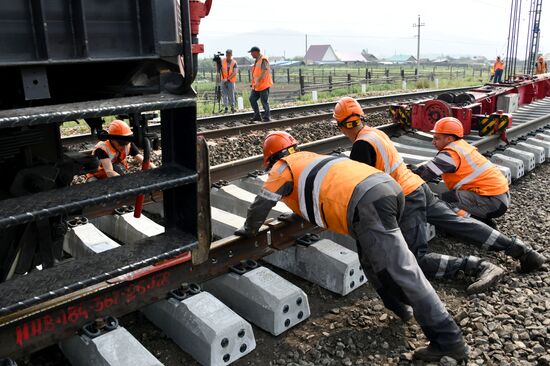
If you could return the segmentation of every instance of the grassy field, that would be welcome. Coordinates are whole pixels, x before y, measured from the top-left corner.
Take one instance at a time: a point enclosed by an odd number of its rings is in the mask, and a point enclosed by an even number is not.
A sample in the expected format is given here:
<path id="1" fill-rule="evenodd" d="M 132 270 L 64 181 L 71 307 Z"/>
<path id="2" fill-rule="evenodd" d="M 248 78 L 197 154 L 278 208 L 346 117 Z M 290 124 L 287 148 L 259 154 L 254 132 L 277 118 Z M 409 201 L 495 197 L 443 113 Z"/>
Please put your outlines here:
<path id="1" fill-rule="evenodd" d="M 390 91 L 402 91 L 433 88 L 448 88 L 478 85 L 488 80 L 488 70 L 484 67 L 421 67 L 418 77 L 415 76 L 415 69 L 413 65 L 400 66 L 396 65 L 380 65 L 376 67 L 367 67 L 307 66 L 275 69 L 275 81 L 271 90 L 270 103 L 272 107 L 313 103 L 311 90 L 317 90 L 318 101 L 332 101 L 344 95 L 363 96 L 378 94 Z M 198 115 L 203 116 L 217 114 L 219 106 L 214 107 L 215 73 L 205 69 L 199 71 L 196 81 L 193 85 L 198 95 Z M 248 71 L 242 68 L 240 81 L 236 83 L 236 94 L 243 98 L 245 110 L 250 110 L 250 104 L 248 100 L 250 88 L 248 81 Z M 299 74 L 302 75 L 306 92 L 300 96 Z M 331 92 L 326 90 L 330 78 L 334 84 Z M 360 83 L 367 83 L 366 93 L 362 92 Z M 406 79 L 406 88 L 403 88 L 402 77 Z M 344 85 L 349 79 L 352 86 Z M 367 72 L 370 72 L 370 79 L 366 80 Z"/>

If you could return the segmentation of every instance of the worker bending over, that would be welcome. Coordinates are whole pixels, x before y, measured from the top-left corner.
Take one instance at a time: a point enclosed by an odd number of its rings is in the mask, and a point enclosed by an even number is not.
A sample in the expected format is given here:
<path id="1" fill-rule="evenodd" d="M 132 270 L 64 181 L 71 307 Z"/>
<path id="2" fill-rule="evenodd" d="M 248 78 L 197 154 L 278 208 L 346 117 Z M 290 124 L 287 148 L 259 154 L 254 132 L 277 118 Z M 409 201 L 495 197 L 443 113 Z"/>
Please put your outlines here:
<path id="1" fill-rule="evenodd" d="M 403 210 L 404 198 L 401 188 L 390 176 L 372 167 L 341 157 L 319 155 L 314 153 L 297 151 L 298 142 L 287 132 L 277 131 L 267 135 L 263 144 L 264 164 L 269 171 L 268 177 L 261 190 L 249 209 L 245 225 L 235 233 L 244 236 L 255 236 L 272 208 L 280 199 L 296 214 L 316 225 L 341 234 L 348 234 L 357 240 L 359 258 L 370 282 L 381 296 L 387 308 L 393 311 L 405 321 L 413 316 L 410 306 L 414 311 L 414 315 L 430 342 L 429 346 L 416 350 L 414 358 L 427 361 L 436 361 L 446 355 L 458 360 L 467 358 L 469 348 L 465 345 L 461 332 L 419 267 L 416 260 L 407 247 L 398 225 Z M 399 299 L 392 303 L 387 299 Z"/>
<path id="2" fill-rule="evenodd" d="M 468 288 L 468 293 L 482 292 L 496 283 L 504 273 L 502 269 L 487 261 L 474 256 L 469 256 L 460 258 L 436 253 L 427 253 L 428 247 L 426 224 L 428 222 L 452 234 L 465 239 L 485 249 L 497 251 L 504 251 L 509 255 L 520 260 L 522 270 L 531 271 L 540 268 L 544 262 L 543 256 L 529 248 L 519 240 L 510 238 L 481 222 L 471 218 L 458 216 L 448 205 L 437 198 L 426 183 L 421 178 L 406 167 L 401 156 L 387 135 L 378 129 L 364 125 L 364 111 L 356 100 L 346 96 L 337 103 L 333 115 L 340 129 L 353 143 L 350 158 L 374 167 L 389 174 L 402 187 L 405 197 L 405 208 L 400 224 L 401 230 L 410 249 L 416 257 L 427 278 L 455 278 L 460 271 L 477 279 Z"/>
<path id="3" fill-rule="evenodd" d="M 134 143 L 130 142 L 128 138 L 132 136 L 132 132 L 129 126 L 124 122 L 120 120 L 113 120 L 109 126 L 108 133 L 110 136 L 109 140 L 97 142 L 91 154 L 98 158 L 100 163 L 98 169 L 95 173 L 87 173 L 87 181 L 91 181 L 113 177 L 125 174 L 128 169 L 127 157 L 132 156 L 140 165 L 143 161 L 143 157 L 138 148 Z M 125 139 L 116 140 L 116 136 L 124 137 Z M 155 168 L 154 164 L 150 163 L 150 167 Z"/>

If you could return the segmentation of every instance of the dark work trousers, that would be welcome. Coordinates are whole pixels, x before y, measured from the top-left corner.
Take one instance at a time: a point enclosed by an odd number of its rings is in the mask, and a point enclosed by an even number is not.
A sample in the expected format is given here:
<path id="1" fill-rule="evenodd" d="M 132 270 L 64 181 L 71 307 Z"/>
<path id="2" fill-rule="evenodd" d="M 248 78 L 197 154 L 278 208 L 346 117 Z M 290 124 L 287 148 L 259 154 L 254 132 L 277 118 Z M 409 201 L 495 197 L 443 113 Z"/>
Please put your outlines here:
<path id="1" fill-rule="evenodd" d="M 427 337 L 433 344 L 441 349 L 463 343 L 462 333 L 448 312 L 431 285 L 422 272 L 413 254 L 409 250 L 398 225 L 404 205 L 404 197 L 400 187 L 395 181 L 391 181 L 376 185 L 367 191 L 358 202 L 354 213 L 351 234 L 357 241 L 358 251 L 360 261 L 370 282 L 381 296 L 383 301 L 387 308 L 397 313 L 406 304 L 412 307 L 416 319 Z"/>
<path id="2" fill-rule="evenodd" d="M 252 108 L 254 112 L 254 118 L 261 119 L 258 103 L 258 99 L 260 99 L 264 110 L 263 120 L 270 119 L 270 109 L 268 100 L 269 96 L 270 88 L 268 88 L 261 91 L 252 90 L 249 99 Z"/>
<path id="3" fill-rule="evenodd" d="M 483 223 L 470 217 L 458 216 L 447 204 L 436 197 L 427 184 L 424 184 L 405 198 L 405 207 L 402 219 L 400 223 L 401 230 L 410 249 L 417 259 L 419 264 L 427 278 L 455 278 L 459 270 L 467 271 L 471 268 L 476 267 L 481 259 L 473 256 L 458 258 L 453 256 L 435 253 L 428 253 L 427 229 L 426 224 L 428 222 L 452 235 L 465 240 L 468 244 L 472 244 L 485 250 L 500 251 L 508 249 L 513 243 L 512 239 Z"/>

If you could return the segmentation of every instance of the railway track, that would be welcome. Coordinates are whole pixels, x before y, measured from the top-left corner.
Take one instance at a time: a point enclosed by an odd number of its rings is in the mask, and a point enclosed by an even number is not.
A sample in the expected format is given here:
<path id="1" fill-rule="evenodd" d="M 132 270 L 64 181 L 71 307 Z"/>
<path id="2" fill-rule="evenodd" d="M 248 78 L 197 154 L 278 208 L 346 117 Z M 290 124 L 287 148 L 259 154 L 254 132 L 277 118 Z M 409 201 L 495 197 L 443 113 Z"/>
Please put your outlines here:
<path id="1" fill-rule="evenodd" d="M 237 113 L 206 117 L 197 119 L 197 123 L 200 134 L 209 139 L 220 138 L 230 135 L 265 129 L 276 129 L 285 126 L 307 123 L 321 119 L 331 119 L 334 102 L 311 104 L 272 109 L 272 121 L 267 123 L 248 122 L 254 116 L 252 112 Z M 466 91 L 470 88 L 452 88 L 426 91 L 360 98 L 358 102 L 369 112 L 386 111 L 390 104 L 398 102 L 410 102 L 434 97 L 441 93 Z M 98 140 L 89 134 L 79 134 L 62 137 L 63 145 L 73 145 L 85 143 L 94 143 Z M 152 123 L 149 128 L 153 132 L 159 131 L 160 123 Z"/>
<path id="2" fill-rule="evenodd" d="M 169 322 L 183 326 L 175 320 L 157 316 L 167 304 L 176 300 L 164 300 L 168 289 L 180 291 L 181 299 L 171 296 L 178 301 L 195 298 L 194 290 L 178 288 L 180 279 L 207 284 L 206 288 L 236 309 L 240 307 L 223 296 L 229 291 L 246 290 L 248 295 L 267 292 L 266 287 L 255 287 L 238 280 L 246 276 L 271 276 L 276 279 L 277 285 L 292 290 L 293 302 L 301 298 L 301 305 L 279 313 L 277 306 L 288 305 L 288 299 L 275 299 L 275 320 L 270 328 L 258 320 L 259 314 L 241 314 L 244 318 L 255 321 L 257 326 L 275 335 L 277 326 L 287 329 L 307 318 L 306 303 L 307 295 L 284 280 L 262 272 L 251 262 L 240 267 L 241 261 L 267 258 L 268 263 L 287 269 L 280 257 L 283 252 L 287 261 L 296 252 L 295 239 L 317 230 L 304 222 L 290 224 L 277 220 L 278 215 L 289 212 L 287 208 L 279 205 L 272 211 L 271 218 L 256 239 L 243 239 L 232 236 L 233 231 L 242 225 L 247 208 L 263 181 L 264 175 L 256 170 L 261 166 L 261 157 L 255 156 L 241 160 L 211 167 L 212 182 L 217 183 L 211 192 L 212 227 L 214 235 L 220 239 L 212 243 L 209 264 L 196 267 L 190 276 L 190 256 L 183 252 L 146 267 L 105 281 L 99 281 L 72 293 L 51 297 L 26 307 L 16 306 L 6 311 L 5 300 L 0 311 L 0 349 L 5 350 L 9 342 L 13 343 L 13 338 L 28 350 L 39 349 L 57 339 L 65 338 L 84 324 L 89 324 L 96 313 L 107 313 L 116 318 L 156 301 L 166 305 L 150 305 L 144 313 L 154 323 L 173 339 L 177 338 Z M 491 155 L 491 160 L 501 167 L 511 181 L 518 179 L 550 158 L 550 134 L 550 97 L 523 107 L 514 114 L 514 124 L 507 132 L 511 145 L 506 145 L 496 136 L 481 138 L 472 134 L 466 138 L 482 152 Z M 92 224 L 99 233 L 107 234 L 111 248 L 144 239 L 150 233 L 163 228 L 146 220 L 134 227 L 129 219 L 131 212 L 119 211 L 116 215 L 90 223 L 80 222 L 75 224 L 70 233 L 76 238 L 78 229 Z M 333 286 L 330 290 L 347 294 L 364 284 L 356 256 L 353 252 L 354 244 L 345 238 L 322 233 L 324 245 L 335 246 L 355 259 L 346 261 L 343 256 L 330 257 L 329 250 L 306 245 L 301 246 L 310 254 L 315 250 L 331 260 L 347 264 L 343 273 L 327 274 L 333 278 L 341 278 L 338 286 Z M 431 158 L 436 152 L 431 145 L 429 134 L 418 132 L 404 133 L 394 124 L 378 127 L 391 136 L 406 163 L 418 164 Z M 238 330 L 226 341 L 239 346 L 230 352 L 222 338 L 215 354 L 220 364 L 230 363 L 253 350 L 253 339 L 238 336 L 245 325 L 235 317 Z M 302 149 L 322 153 L 348 154 L 350 144 L 342 135 L 302 145 Z M 90 338 L 111 337 L 115 341 L 126 342 L 131 336 L 123 332 L 113 333 L 118 328 L 109 323 L 107 327 L 98 325 L 99 335 L 94 333 Z M 93 244 L 79 243 L 79 238 L 69 241 L 66 249 L 78 257 L 81 253 L 85 258 Z M 77 344 L 72 346 L 64 342 L 61 348 L 91 352 Z M 75 323 L 58 330 L 55 324 L 68 320 L 69 315 Z M 161 203 L 149 205 L 148 213 L 159 214 Z M 216 278 L 233 278 L 235 284 L 216 283 Z M 129 283 L 134 284 L 133 290 L 121 292 L 120 287 Z M 141 233 L 132 239 L 127 238 L 128 231 Z M 232 274 L 224 274 L 230 266 L 234 266 Z M 12 306 L 23 299 L 13 298 Z M 147 295 L 140 300 L 139 293 Z M 443 187 L 434 185 L 436 191 Z M 35 295 L 40 296 L 41 288 Z M 105 308 L 98 311 L 97 306 Z"/>

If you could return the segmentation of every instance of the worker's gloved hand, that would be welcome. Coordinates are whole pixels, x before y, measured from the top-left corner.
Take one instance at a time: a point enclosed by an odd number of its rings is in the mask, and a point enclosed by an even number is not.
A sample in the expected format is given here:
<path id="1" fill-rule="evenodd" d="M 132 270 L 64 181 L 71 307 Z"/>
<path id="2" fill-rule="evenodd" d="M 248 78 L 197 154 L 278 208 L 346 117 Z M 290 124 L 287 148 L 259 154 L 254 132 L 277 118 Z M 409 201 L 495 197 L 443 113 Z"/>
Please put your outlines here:
<path id="1" fill-rule="evenodd" d="M 418 165 L 414 164 L 407 164 L 406 167 L 410 170 L 414 172 L 419 169 Z"/>
<path id="2" fill-rule="evenodd" d="M 286 222 L 293 223 L 299 220 L 300 218 L 300 216 L 292 212 L 288 213 L 284 213 L 279 216 L 278 215 L 278 220 Z"/>
<path id="3" fill-rule="evenodd" d="M 256 234 L 247 229 L 243 226 L 234 232 L 234 235 L 249 238 L 254 237 Z"/>

